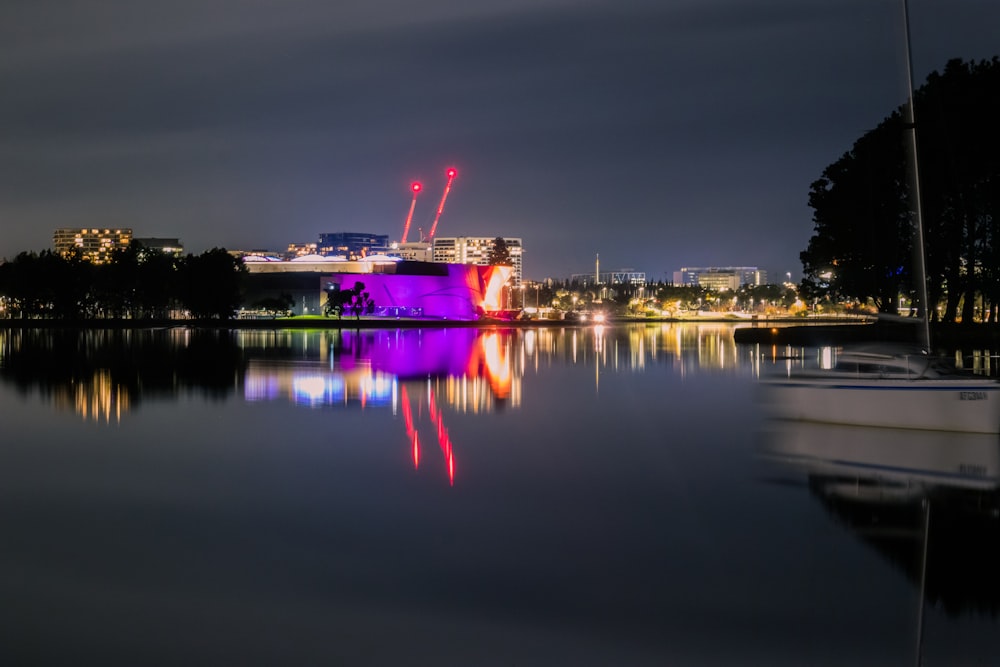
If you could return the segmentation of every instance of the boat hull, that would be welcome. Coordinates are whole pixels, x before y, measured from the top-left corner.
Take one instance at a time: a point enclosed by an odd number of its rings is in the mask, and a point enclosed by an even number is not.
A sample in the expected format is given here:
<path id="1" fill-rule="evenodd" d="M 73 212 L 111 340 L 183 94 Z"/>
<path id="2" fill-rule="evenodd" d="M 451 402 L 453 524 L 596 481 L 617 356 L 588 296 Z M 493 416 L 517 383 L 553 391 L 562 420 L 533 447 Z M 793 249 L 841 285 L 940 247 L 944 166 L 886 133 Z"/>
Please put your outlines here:
<path id="1" fill-rule="evenodd" d="M 774 418 L 836 424 L 973 433 L 1000 433 L 1000 383 L 988 379 L 978 380 L 865 380 L 847 381 L 816 378 L 769 380 L 762 385 L 763 404 Z"/>

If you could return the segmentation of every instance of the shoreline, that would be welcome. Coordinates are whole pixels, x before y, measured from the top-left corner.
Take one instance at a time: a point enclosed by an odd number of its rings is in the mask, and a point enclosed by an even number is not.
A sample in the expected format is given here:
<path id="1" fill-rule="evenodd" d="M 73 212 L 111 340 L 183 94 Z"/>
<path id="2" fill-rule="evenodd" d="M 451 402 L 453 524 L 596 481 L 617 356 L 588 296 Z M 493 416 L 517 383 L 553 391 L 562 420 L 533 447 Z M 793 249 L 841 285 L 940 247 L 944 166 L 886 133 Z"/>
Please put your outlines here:
<path id="1" fill-rule="evenodd" d="M 804 319 L 800 317 L 771 317 L 756 320 L 729 316 L 700 316 L 672 318 L 616 318 L 600 324 L 589 321 L 536 319 L 520 320 L 483 319 L 477 320 L 387 319 L 378 318 L 344 319 L 300 317 L 265 319 L 195 320 L 159 319 L 151 320 L 117 319 L 97 320 L 0 319 L 0 330 L 156 330 L 184 329 L 195 330 L 368 330 L 460 328 L 504 329 L 613 327 L 622 325 L 697 324 L 725 324 L 734 326 L 734 339 L 737 344 L 788 345 L 811 347 L 867 342 L 914 343 L 918 340 L 913 322 L 893 323 L 877 322 L 870 318 L 821 317 Z M 1000 324 L 932 324 L 932 336 L 936 345 L 958 347 L 974 345 L 1000 347 Z"/>
<path id="2" fill-rule="evenodd" d="M 201 320 L 157 319 L 108 319 L 68 320 L 44 319 L 0 319 L 0 329 L 72 329 L 89 330 L 114 329 L 118 330 L 137 329 L 255 329 L 271 330 L 292 329 L 385 329 L 408 328 L 532 328 L 610 326 L 628 324 L 701 323 L 710 324 L 742 324 L 747 328 L 768 330 L 775 326 L 786 328 L 796 325 L 811 328 L 822 325 L 841 327 L 867 324 L 867 320 L 856 318 L 812 318 L 806 321 L 799 317 L 755 319 L 726 316 L 698 316 L 694 317 L 654 318 L 617 318 L 598 323 L 591 321 L 540 319 L 497 319 L 461 320 L 360 318 L 306 318 L 300 317 L 264 319 Z"/>

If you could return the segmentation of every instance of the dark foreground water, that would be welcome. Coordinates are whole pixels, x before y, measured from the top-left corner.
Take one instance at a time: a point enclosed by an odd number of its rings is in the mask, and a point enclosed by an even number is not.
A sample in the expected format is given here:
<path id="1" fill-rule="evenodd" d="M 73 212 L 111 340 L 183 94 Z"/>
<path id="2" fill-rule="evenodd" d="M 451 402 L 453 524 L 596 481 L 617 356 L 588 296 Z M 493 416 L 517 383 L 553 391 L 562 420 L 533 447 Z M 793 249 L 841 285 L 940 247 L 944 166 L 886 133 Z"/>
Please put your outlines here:
<path id="1" fill-rule="evenodd" d="M 915 665 L 995 664 L 1000 654 L 1000 546 L 995 489 L 1000 478 L 1000 445 L 996 438 L 928 436 L 767 423 L 754 402 L 755 379 L 775 351 L 737 347 L 725 325 L 657 325 L 596 329 L 315 332 L 0 332 L 0 664 L 425 665 Z M 931 499 L 931 527 L 925 531 L 924 498 Z"/>

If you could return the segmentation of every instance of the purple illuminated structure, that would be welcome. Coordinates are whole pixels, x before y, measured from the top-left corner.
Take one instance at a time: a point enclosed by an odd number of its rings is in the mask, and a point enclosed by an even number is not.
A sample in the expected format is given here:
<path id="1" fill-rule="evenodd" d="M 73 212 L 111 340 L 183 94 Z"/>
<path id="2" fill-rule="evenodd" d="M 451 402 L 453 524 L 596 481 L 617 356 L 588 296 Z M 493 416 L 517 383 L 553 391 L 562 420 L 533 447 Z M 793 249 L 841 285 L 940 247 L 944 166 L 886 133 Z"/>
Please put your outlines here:
<path id="1" fill-rule="evenodd" d="M 374 314 L 390 317 L 410 316 L 455 320 L 474 320 L 486 314 L 499 310 L 502 290 L 512 271 L 510 266 L 484 266 L 460 264 L 400 263 L 395 267 L 396 272 L 362 273 L 334 273 L 320 278 L 321 288 L 325 292 L 335 286 L 342 290 L 351 290 L 357 282 L 363 283 L 375 309 Z M 424 271 L 411 273 L 407 268 L 412 265 L 423 265 Z"/>

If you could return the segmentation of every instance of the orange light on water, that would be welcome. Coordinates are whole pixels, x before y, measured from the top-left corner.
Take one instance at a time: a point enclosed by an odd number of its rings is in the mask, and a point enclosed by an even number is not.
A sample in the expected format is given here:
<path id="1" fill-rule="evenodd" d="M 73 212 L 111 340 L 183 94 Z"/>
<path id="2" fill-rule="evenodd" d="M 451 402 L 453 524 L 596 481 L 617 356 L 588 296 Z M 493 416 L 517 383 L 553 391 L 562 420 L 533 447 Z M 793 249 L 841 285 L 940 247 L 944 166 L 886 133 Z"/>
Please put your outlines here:
<path id="1" fill-rule="evenodd" d="M 482 350 L 485 363 L 485 373 L 492 389 L 497 397 L 503 399 L 509 397 L 512 379 L 512 371 L 510 365 L 503 352 L 500 336 L 495 333 L 484 334 L 481 340 Z"/>

